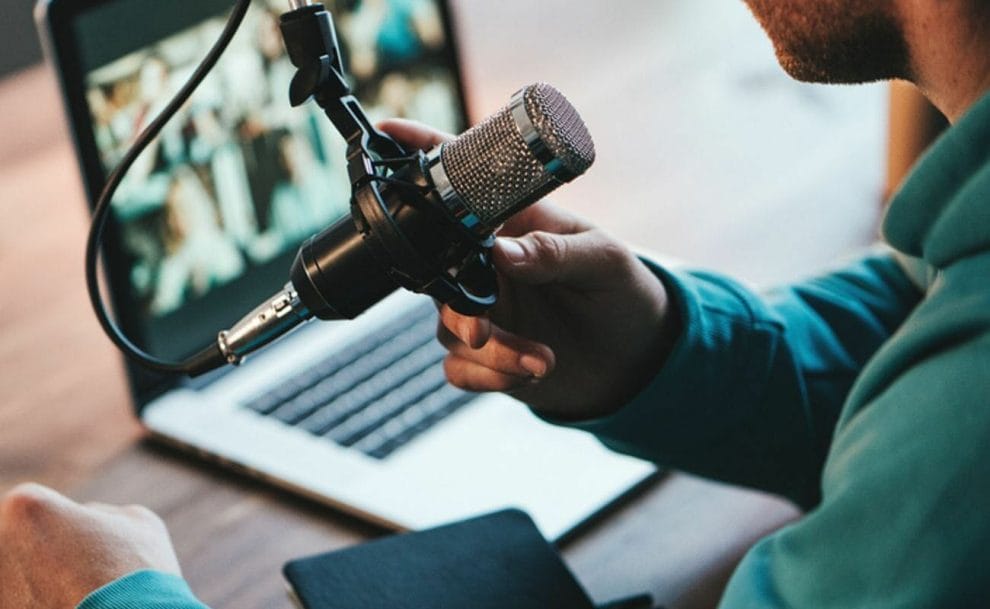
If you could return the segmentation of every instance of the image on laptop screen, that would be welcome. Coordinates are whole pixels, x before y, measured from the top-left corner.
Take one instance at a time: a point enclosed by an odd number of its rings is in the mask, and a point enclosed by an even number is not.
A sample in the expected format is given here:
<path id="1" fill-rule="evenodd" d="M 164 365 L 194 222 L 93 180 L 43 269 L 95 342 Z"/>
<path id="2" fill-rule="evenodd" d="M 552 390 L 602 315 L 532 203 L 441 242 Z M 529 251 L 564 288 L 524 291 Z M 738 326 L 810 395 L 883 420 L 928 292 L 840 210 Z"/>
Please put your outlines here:
<path id="1" fill-rule="evenodd" d="M 245 312 L 229 303 L 251 304 L 285 281 L 292 256 L 305 239 L 345 215 L 349 208 L 350 186 L 346 175 L 344 142 L 315 103 L 292 109 L 288 101 L 288 86 L 295 71 L 285 52 L 277 21 L 287 5 L 286 1 L 255 2 L 233 42 L 207 80 L 138 160 L 118 191 L 112 205 L 120 242 L 117 281 L 126 284 L 126 299 L 139 336 L 147 348 L 166 355 L 190 351 Z M 86 93 L 100 163 L 107 174 L 118 163 L 139 132 L 153 119 L 190 75 L 224 25 L 229 2 L 194 3 L 202 15 L 191 21 L 189 11 L 169 3 L 117 0 L 94 8 L 77 21 Z M 462 131 L 464 113 L 441 8 L 434 0 L 344 0 L 326 3 L 337 26 L 345 67 L 355 93 L 373 121 L 389 117 L 409 117 L 450 132 Z M 137 10 L 141 10 L 151 27 L 121 28 Z M 100 35 L 111 23 L 116 29 L 112 39 Z M 149 10 L 155 10 L 161 18 L 147 19 Z"/>

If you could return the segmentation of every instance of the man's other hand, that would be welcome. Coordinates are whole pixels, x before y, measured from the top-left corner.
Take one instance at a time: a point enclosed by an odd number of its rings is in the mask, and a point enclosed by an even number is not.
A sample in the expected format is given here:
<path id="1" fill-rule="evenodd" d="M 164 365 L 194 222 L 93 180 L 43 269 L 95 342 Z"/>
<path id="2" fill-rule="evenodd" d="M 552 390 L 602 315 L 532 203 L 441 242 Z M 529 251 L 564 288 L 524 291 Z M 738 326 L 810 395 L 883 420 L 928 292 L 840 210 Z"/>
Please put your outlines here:
<path id="1" fill-rule="evenodd" d="M 446 306 L 441 309 L 438 337 L 449 352 L 444 365 L 449 382 L 469 391 L 500 391 L 510 393 L 546 416 L 575 420 L 611 414 L 639 392 L 661 367 L 679 333 L 678 320 L 669 310 L 667 294 L 661 282 L 625 245 L 581 219 L 544 201 L 536 204 L 510 218 L 499 232 L 494 254 L 501 289 L 499 301 L 487 317 L 463 317 Z M 426 149 L 450 137 L 408 121 L 385 121 L 380 127 L 405 146 Z"/>
<path id="2" fill-rule="evenodd" d="M 180 575 L 180 569 L 165 525 L 154 513 L 140 506 L 120 507 L 96 504 L 81 505 L 48 488 L 34 484 L 25 484 L 14 489 L 0 501 L 0 609 L 73 609 L 91 592 L 121 577 L 142 569 L 150 569 Z"/>

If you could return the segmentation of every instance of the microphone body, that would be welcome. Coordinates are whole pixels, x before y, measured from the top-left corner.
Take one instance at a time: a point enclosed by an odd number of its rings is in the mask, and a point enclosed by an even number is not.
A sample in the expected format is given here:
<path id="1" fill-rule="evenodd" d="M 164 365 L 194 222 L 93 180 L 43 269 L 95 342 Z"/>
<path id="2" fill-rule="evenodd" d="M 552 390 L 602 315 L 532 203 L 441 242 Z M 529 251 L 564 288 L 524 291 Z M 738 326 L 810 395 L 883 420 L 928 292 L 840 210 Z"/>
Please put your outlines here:
<path id="1" fill-rule="evenodd" d="M 506 107 L 452 141 L 443 144 L 400 169 L 388 182 L 371 184 L 355 192 L 351 215 L 303 244 L 291 272 L 291 282 L 310 311 L 320 319 L 354 318 L 401 286 L 419 292 L 429 293 L 445 303 L 463 296 L 464 290 L 475 296 L 490 286 L 467 285 L 457 289 L 445 284 L 444 271 L 460 264 L 471 249 L 480 248 L 506 219 L 587 170 L 595 158 L 592 138 L 572 105 L 554 88 L 541 82 L 519 91 Z"/>
<path id="2" fill-rule="evenodd" d="M 439 195 L 432 189 L 425 171 L 425 155 L 419 154 L 414 162 L 395 173 L 389 182 L 374 183 L 357 190 L 352 199 L 351 214 L 310 239 L 301 246 L 290 272 L 290 281 L 311 313 L 320 320 L 353 319 L 400 287 L 426 294 L 443 282 L 443 271 L 458 263 L 475 244 L 474 239 L 460 229 L 440 210 Z M 450 289 L 446 298 L 438 294 L 445 301 L 458 296 L 456 290 Z"/>
<path id="3" fill-rule="evenodd" d="M 324 320 L 353 319 L 401 287 L 428 295 L 464 314 L 479 315 L 497 302 L 497 281 L 490 257 L 495 232 L 505 220 L 586 171 L 594 161 L 594 146 L 590 134 L 573 106 L 554 88 L 541 82 L 518 91 L 507 106 L 458 137 L 426 153 L 416 153 L 385 178 L 368 171 L 369 178 L 356 184 L 351 203 L 351 214 L 303 243 L 295 259 L 287 286 L 229 330 L 221 333 L 217 345 L 228 363 L 239 364 L 243 357 L 313 317 Z"/>

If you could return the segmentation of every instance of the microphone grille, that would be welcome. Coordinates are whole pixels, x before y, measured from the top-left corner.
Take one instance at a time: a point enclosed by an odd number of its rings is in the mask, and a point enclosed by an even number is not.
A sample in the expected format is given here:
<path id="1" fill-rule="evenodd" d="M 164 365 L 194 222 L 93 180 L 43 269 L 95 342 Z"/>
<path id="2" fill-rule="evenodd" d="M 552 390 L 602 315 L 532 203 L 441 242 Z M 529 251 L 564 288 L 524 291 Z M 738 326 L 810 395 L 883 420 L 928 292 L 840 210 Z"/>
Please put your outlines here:
<path id="1" fill-rule="evenodd" d="M 528 116 L 543 140 L 552 152 L 575 176 L 583 174 L 591 165 L 595 158 L 595 150 L 592 138 L 579 114 L 562 93 L 548 84 L 541 83 L 528 87 L 523 98 Z"/>
<path id="2" fill-rule="evenodd" d="M 595 156 L 594 143 L 583 121 L 574 108 L 558 90 L 546 83 L 538 83 L 521 90 L 506 107 L 442 147 L 440 161 L 450 185 L 469 212 L 475 216 L 485 230 L 492 231 L 513 214 L 538 200 L 561 185 L 584 173 L 593 163 Z"/>

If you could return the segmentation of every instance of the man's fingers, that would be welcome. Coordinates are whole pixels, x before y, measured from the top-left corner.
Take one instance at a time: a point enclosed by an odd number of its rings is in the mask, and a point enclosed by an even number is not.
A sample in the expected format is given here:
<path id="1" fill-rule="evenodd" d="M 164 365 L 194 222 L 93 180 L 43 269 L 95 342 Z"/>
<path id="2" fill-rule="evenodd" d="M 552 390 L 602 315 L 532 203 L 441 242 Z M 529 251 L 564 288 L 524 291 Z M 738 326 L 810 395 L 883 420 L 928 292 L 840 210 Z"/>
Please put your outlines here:
<path id="1" fill-rule="evenodd" d="M 443 306 L 440 311 L 440 321 L 448 330 L 462 342 L 474 349 L 480 348 L 488 342 L 491 332 L 491 323 L 486 317 L 474 317 L 458 314 L 448 306 Z"/>
<path id="2" fill-rule="evenodd" d="M 508 332 L 494 325 L 491 328 L 491 336 L 483 347 L 474 350 L 441 325 L 438 329 L 438 338 L 451 354 L 460 358 L 474 362 L 497 372 L 525 378 L 544 378 L 552 372 L 555 365 L 555 355 L 549 347 Z"/>
<path id="3" fill-rule="evenodd" d="M 614 287 L 616 278 L 626 276 L 620 271 L 633 258 L 626 248 L 597 229 L 573 234 L 558 234 L 553 232 L 539 231 L 529 233 L 517 238 L 500 237 L 496 242 L 494 257 L 496 267 L 508 278 L 532 285 L 540 285 L 558 283 L 569 284 L 576 289 L 593 290 Z"/>
<path id="4" fill-rule="evenodd" d="M 522 377 L 493 370 L 473 361 L 450 354 L 444 359 L 444 371 L 449 382 L 453 385 L 467 391 L 478 392 L 506 392 L 534 382 L 530 377 Z"/>
<path id="5" fill-rule="evenodd" d="M 401 144 L 407 147 L 423 150 L 429 150 L 440 144 L 453 138 L 450 134 L 444 133 L 419 123 L 403 119 L 390 119 L 379 122 L 377 126 L 380 130 L 393 138 Z"/>
<path id="6" fill-rule="evenodd" d="M 78 507 L 78 504 L 51 488 L 34 483 L 25 483 L 17 486 L 7 493 L 0 502 L 0 522 L 5 521 L 13 522 L 35 520 L 49 514 L 63 510 L 68 510 Z"/>

